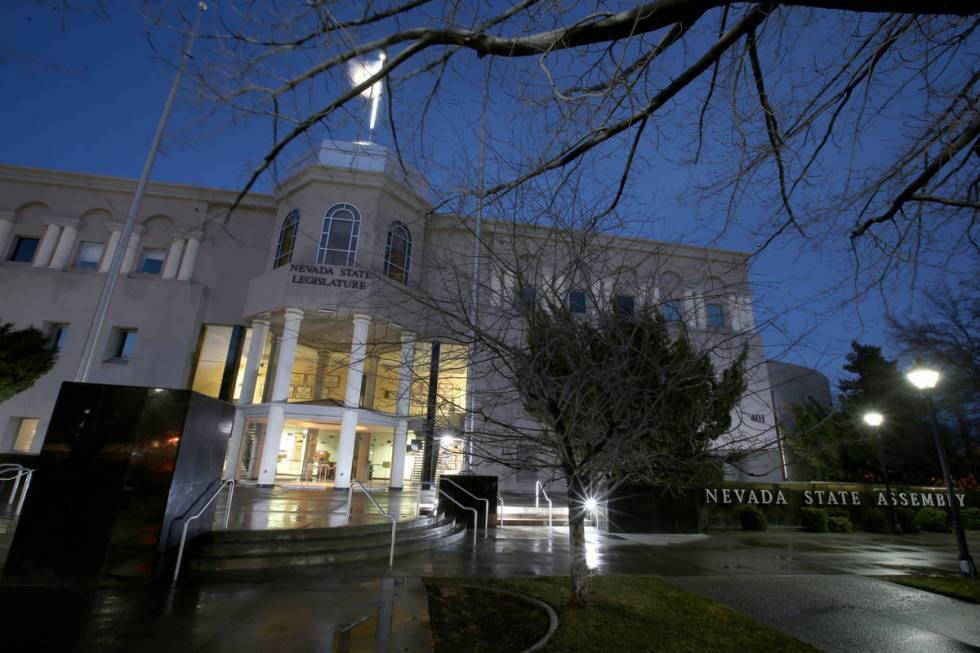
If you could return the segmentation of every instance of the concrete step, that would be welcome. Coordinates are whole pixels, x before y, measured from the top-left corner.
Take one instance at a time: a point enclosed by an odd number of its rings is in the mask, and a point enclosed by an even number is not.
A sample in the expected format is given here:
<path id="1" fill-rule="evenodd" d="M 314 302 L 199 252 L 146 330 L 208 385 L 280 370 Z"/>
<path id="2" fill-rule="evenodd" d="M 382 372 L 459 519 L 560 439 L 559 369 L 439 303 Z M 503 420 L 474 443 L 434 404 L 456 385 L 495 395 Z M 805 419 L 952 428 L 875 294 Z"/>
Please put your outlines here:
<path id="1" fill-rule="evenodd" d="M 291 550 L 291 546 L 280 541 L 264 547 L 255 542 L 256 550 L 252 553 L 243 552 L 227 555 L 218 554 L 202 555 L 194 554 L 189 567 L 195 578 L 223 577 L 227 573 L 246 572 L 249 578 L 257 578 L 252 572 L 269 572 L 273 574 L 297 570 L 332 566 L 361 561 L 388 559 L 390 543 L 390 525 L 387 534 L 357 535 L 349 538 L 335 537 L 321 541 L 319 548 L 315 546 L 302 550 Z M 466 536 L 466 529 L 449 518 L 429 526 L 396 533 L 396 557 L 427 550 L 436 545 L 458 541 Z M 286 550 L 277 552 L 272 549 L 277 546 L 283 546 Z"/>
<path id="2" fill-rule="evenodd" d="M 504 505 L 502 512 L 505 516 L 515 515 L 514 516 L 528 515 L 532 516 L 542 514 L 546 516 L 550 510 L 546 504 L 538 507 L 532 506 L 516 506 Z M 559 506 L 555 505 L 552 510 L 554 516 L 562 515 L 567 517 L 568 513 L 568 506 Z"/>
<path id="3" fill-rule="evenodd" d="M 544 518 L 537 517 L 529 518 L 518 518 L 514 519 L 508 518 L 504 518 L 502 523 L 498 516 L 498 527 L 519 526 L 539 526 L 548 527 L 549 525 L 546 515 Z M 567 518 L 559 518 L 556 516 L 552 521 L 551 526 L 556 527 L 568 527 L 568 522 Z"/>
<path id="4" fill-rule="evenodd" d="M 278 538 L 269 540 L 219 541 L 203 542 L 196 547 L 196 555 L 200 558 L 253 557 L 284 555 L 304 555 L 363 548 L 390 543 L 391 525 L 386 523 L 384 530 L 357 531 L 345 534 L 333 534 L 329 537 L 288 539 Z M 455 526 L 451 520 L 440 521 L 431 523 L 410 525 L 406 523 L 399 523 L 396 528 L 396 542 L 405 542 L 448 534 Z M 347 530 L 341 528 L 329 530 Z"/>
<path id="5" fill-rule="evenodd" d="M 390 533 L 390 520 L 377 523 L 340 527 L 311 528 L 301 529 L 232 530 L 221 530 L 211 531 L 201 536 L 197 541 L 202 544 L 207 543 L 268 542 L 274 541 L 291 542 L 306 540 L 342 539 L 379 533 Z M 428 515 L 398 522 L 398 529 L 409 529 L 434 525 L 439 521 L 435 515 Z"/>

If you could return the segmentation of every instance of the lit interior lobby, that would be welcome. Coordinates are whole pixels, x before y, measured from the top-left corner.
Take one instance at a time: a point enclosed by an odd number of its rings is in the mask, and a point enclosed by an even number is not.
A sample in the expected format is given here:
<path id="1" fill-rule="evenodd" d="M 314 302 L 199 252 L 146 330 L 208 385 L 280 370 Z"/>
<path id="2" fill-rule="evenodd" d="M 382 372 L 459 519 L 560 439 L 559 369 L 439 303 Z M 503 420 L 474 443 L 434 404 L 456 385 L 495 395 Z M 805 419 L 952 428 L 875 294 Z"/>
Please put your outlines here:
<path id="1" fill-rule="evenodd" d="M 204 325 L 191 389 L 239 403 L 225 463 L 224 477 L 256 482 L 259 486 L 348 487 L 352 479 L 377 487 L 400 488 L 420 481 L 424 466 L 426 422 L 431 420 L 439 453 L 436 472 L 455 471 L 462 463 L 462 444 L 456 436 L 461 428 L 466 385 L 465 347 L 440 343 L 436 366 L 432 359 L 433 343 L 416 341 L 415 334 L 390 322 L 362 313 L 339 315 L 331 311 L 287 309 L 255 317 L 250 328 Z M 435 392 L 430 397 L 429 386 L 431 377 L 436 379 Z"/>

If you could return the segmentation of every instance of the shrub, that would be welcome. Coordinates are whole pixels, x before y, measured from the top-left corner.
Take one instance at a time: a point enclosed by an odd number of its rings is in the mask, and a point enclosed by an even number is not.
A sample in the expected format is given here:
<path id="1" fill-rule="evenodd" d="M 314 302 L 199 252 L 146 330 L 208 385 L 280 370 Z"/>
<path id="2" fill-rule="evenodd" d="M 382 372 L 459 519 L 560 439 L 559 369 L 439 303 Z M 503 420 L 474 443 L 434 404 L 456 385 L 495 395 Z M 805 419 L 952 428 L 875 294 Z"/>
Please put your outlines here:
<path id="1" fill-rule="evenodd" d="M 889 530 L 889 523 L 884 513 L 880 510 L 872 508 L 867 508 L 861 512 L 861 519 L 862 525 L 865 531 L 871 533 L 887 533 Z"/>
<path id="2" fill-rule="evenodd" d="M 949 531 L 949 526 L 946 511 L 934 508 L 925 507 L 920 509 L 915 515 L 914 522 L 920 529 L 929 532 L 941 533 Z"/>
<path id="3" fill-rule="evenodd" d="M 960 510 L 960 520 L 963 528 L 970 530 L 980 530 L 980 508 L 975 507 L 971 507 Z"/>
<path id="4" fill-rule="evenodd" d="M 920 532 L 920 528 L 915 519 L 915 511 L 908 507 L 896 507 L 896 516 L 903 533 L 908 534 L 914 534 Z"/>
<path id="5" fill-rule="evenodd" d="M 828 528 L 828 515 L 825 510 L 817 508 L 803 508 L 801 511 L 801 525 L 804 530 L 811 532 L 827 532 Z"/>
<path id="6" fill-rule="evenodd" d="M 852 523 L 848 517 L 842 516 L 830 516 L 827 521 L 827 528 L 830 532 L 841 533 L 850 533 L 853 529 Z"/>
<path id="7" fill-rule="evenodd" d="M 736 515 L 738 516 L 742 530 L 751 531 L 763 531 L 767 530 L 767 520 L 763 511 L 758 507 L 754 505 L 741 505 L 736 510 Z"/>

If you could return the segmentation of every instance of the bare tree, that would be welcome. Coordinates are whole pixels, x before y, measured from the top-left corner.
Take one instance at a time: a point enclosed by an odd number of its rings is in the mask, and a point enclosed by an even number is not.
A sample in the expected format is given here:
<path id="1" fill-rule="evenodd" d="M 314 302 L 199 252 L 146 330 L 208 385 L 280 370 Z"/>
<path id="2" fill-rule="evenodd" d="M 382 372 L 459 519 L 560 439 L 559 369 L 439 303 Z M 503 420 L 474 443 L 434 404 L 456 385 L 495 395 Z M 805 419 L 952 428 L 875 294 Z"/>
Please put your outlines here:
<path id="1" fill-rule="evenodd" d="M 753 3 L 710 0 L 661 0 L 628 6 L 523 1 L 507 7 L 426 2 L 370 2 L 356 9 L 327 1 L 276 6 L 244 0 L 214 8 L 209 50 L 200 54 L 198 76 L 206 95 L 241 114 L 271 118 L 273 143 L 243 188 L 243 194 L 285 154 L 321 137 L 352 129 L 362 113 L 357 98 L 379 80 L 385 84 L 384 123 L 399 154 L 422 169 L 434 171 L 448 148 L 460 149 L 472 140 L 457 118 L 460 110 L 476 116 L 480 82 L 491 88 L 490 111 L 508 133 L 486 138 L 488 164 L 485 185 L 451 173 L 465 157 L 452 157 L 437 193 L 440 202 L 462 193 L 487 205 L 537 180 L 556 190 L 584 169 L 592 170 L 592 192 L 603 195 L 609 212 L 629 198 L 635 176 L 658 167 L 661 142 L 672 152 L 684 152 L 711 215 L 727 214 L 725 229 L 738 225 L 754 234 L 761 249 L 781 237 L 848 243 L 863 287 L 919 273 L 919 266 L 939 266 L 948 256 L 975 255 L 980 183 L 976 170 L 980 129 L 976 64 L 978 13 L 975 3 L 889 0 Z M 380 51 L 388 54 L 382 65 L 352 87 L 345 76 L 349 62 Z M 738 211 L 747 200 L 752 218 Z"/>
<path id="2" fill-rule="evenodd" d="M 901 320 L 895 317 L 890 320 L 891 333 L 905 355 L 911 358 L 923 358 L 942 369 L 942 380 L 937 399 L 940 409 L 952 416 L 958 432 L 961 445 L 975 448 L 980 441 L 980 331 L 980 285 L 974 280 L 955 290 L 944 288 L 930 295 L 926 312 L 917 318 Z"/>
<path id="3" fill-rule="evenodd" d="M 663 151 L 684 154 L 674 164 L 690 167 L 705 213 L 724 218 L 708 239 L 739 229 L 752 235 L 759 251 L 788 237 L 838 246 L 851 257 L 855 293 L 943 268 L 949 257 L 977 256 L 976 223 L 980 210 L 977 32 L 980 10 L 973 2 L 905 0 L 742 2 L 663 0 L 625 6 L 524 1 L 507 6 L 409 0 L 351 6 L 322 2 L 275 5 L 243 0 L 216 7 L 194 71 L 203 97 L 244 118 L 269 118 L 272 143 L 241 189 L 242 198 L 262 179 L 324 137 L 366 137 L 359 97 L 380 81 L 386 98 L 381 121 L 404 170 L 422 169 L 431 177 L 434 209 L 454 216 L 487 215 L 499 228 L 479 233 L 467 218 L 446 217 L 455 229 L 471 230 L 493 275 L 474 278 L 468 269 L 473 259 L 461 249 L 455 264 L 430 264 L 432 277 L 443 275 L 443 290 L 414 298 L 435 311 L 431 333 L 450 333 L 470 350 L 471 383 L 481 383 L 480 396 L 466 408 L 493 445 L 474 452 L 490 460 L 528 458 L 527 449 L 516 448 L 536 431 L 539 441 L 562 441 L 553 413 L 534 406 L 525 419 L 500 419 L 501 410 L 564 391 L 586 392 L 571 382 L 548 388 L 549 371 L 533 353 L 535 314 L 522 313 L 512 294 L 535 288 L 542 297 L 561 298 L 572 288 L 584 289 L 601 314 L 613 310 L 603 283 L 624 283 L 632 262 L 619 266 L 598 254 L 603 238 L 641 233 L 650 211 L 637 180 L 662 166 Z M 750 335 L 699 342 L 695 348 L 730 363 Z M 372 73 L 347 79 L 351 62 L 385 53 Z M 531 464 L 560 469 L 563 453 L 554 447 Z M 542 274 L 541 260 L 562 261 L 562 275 Z M 558 236 L 542 242 L 527 234 L 538 226 Z M 474 284 L 492 313 L 467 299 Z M 663 315 L 668 295 L 645 302 Z M 629 461 L 628 451 L 613 447 L 607 459 Z M 480 115 L 494 126 L 475 137 Z"/>

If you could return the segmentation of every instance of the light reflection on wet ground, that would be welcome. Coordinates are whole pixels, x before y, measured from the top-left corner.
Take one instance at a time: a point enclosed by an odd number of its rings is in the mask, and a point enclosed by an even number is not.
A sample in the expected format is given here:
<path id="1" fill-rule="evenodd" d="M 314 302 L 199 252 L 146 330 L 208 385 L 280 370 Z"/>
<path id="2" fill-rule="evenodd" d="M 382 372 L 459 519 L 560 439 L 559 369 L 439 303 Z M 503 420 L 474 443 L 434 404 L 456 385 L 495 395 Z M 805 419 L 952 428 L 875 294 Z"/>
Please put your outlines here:
<path id="1" fill-rule="evenodd" d="M 160 588 L 126 588 L 102 589 L 0 588 L 0 614 L 3 620 L 3 651 L 110 651 L 114 652 L 199 651 L 217 652 L 276 651 L 334 651 L 338 653 L 369 651 L 431 651 L 425 590 L 419 579 L 384 578 L 310 583 L 295 579 L 287 585 L 183 587 L 176 591 Z"/>
<path id="2" fill-rule="evenodd" d="M 315 488 L 307 489 L 257 488 L 253 486 L 239 485 L 235 490 L 229 527 L 233 530 L 298 529 L 344 526 L 348 492 L 330 489 Z M 400 520 L 410 519 L 417 514 L 418 498 L 414 489 L 401 492 L 372 491 L 371 496 L 380 506 Z M 377 511 L 364 494 L 359 491 L 354 493 L 351 514 L 351 524 L 387 523 L 387 519 Z M 215 510 L 215 524 L 218 529 L 223 523 L 226 505 L 226 494 L 222 496 Z"/>
<path id="3" fill-rule="evenodd" d="M 420 553 L 396 556 L 393 573 L 383 561 L 321 569 L 300 569 L 269 582 L 240 582 L 181 587 L 175 594 L 161 588 L 98 589 L 0 588 L 0 618 L 7 639 L 3 650 L 214 651 L 324 651 L 427 650 L 425 597 L 419 576 L 546 576 L 567 574 L 569 555 L 567 528 L 505 526 L 479 538 L 474 549 L 470 537 Z M 921 534 L 901 537 L 863 534 L 815 534 L 776 530 L 765 533 L 722 532 L 690 535 L 610 534 L 587 530 L 587 561 L 596 574 L 652 574 L 670 577 L 702 593 L 728 592 L 722 582 L 764 583 L 770 577 L 803 579 L 823 575 L 829 589 L 837 576 L 948 572 L 956 568 L 956 543 L 950 534 Z M 239 488 L 233 507 L 232 528 L 311 528 L 342 524 L 346 493 Z M 373 494 L 380 504 L 406 519 L 415 514 L 415 492 Z M 353 511 L 352 523 L 384 522 L 361 494 Z M 975 531 L 970 534 L 974 551 L 980 550 L 980 539 Z"/>

